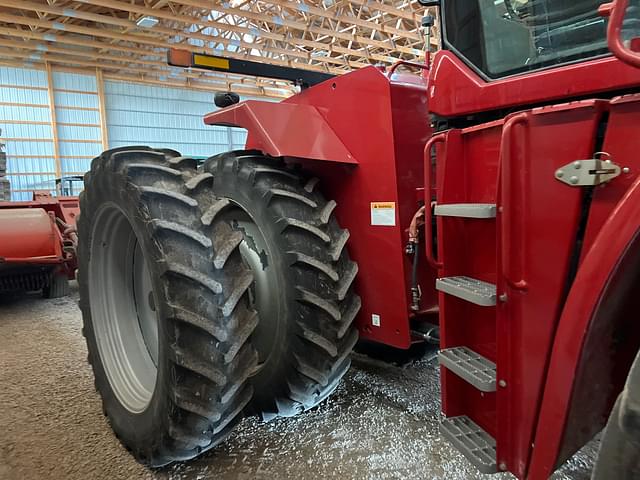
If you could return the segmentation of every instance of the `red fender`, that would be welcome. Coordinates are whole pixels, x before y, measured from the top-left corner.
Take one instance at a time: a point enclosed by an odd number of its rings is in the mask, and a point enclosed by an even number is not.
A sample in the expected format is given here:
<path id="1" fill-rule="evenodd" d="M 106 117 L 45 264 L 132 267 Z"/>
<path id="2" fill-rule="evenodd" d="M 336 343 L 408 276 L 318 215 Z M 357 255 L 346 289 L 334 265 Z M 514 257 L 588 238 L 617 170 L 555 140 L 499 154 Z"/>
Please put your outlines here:
<path id="1" fill-rule="evenodd" d="M 527 477 L 531 479 L 548 478 L 555 468 L 561 454 L 563 440 L 576 386 L 576 373 L 584 364 L 585 344 L 605 298 L 607 290 L 620 266 L 624 265 L 626 256 L 636 244 L 637 237 L 640 231 L 640 177 L 638 177 L 618 204 L 596 238 L 577 274 L 561 316 L 552 351 L 535 437 L 532 459 Z"/>
<path id="2" fill-rule="evenodd" d="M 205 124 L 241 127 L 247 129 L 249 133 L 247 148 L 256 149 L 275 157 L 291 157 L 321 160 L 350 164 L 358 163 L 315 106 L 290 103 L 278 103 L 249 100 L 206 115 L 204 119 Z"/>

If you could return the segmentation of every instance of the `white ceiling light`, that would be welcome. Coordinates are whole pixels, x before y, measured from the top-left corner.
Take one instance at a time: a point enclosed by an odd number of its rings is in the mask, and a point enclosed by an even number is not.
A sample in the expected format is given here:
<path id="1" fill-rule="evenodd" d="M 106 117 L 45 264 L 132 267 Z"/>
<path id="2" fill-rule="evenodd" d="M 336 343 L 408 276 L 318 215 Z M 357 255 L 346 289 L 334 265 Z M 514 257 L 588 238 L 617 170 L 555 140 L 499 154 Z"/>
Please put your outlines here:
<path id="1" fill-rule="evenodd" d="M 151 28 L 157 25 L 159 21 L 156 17 L 150 16 L 143 16 L 136 21 L 136 25 L 139 27 L 144 28 Z"/>

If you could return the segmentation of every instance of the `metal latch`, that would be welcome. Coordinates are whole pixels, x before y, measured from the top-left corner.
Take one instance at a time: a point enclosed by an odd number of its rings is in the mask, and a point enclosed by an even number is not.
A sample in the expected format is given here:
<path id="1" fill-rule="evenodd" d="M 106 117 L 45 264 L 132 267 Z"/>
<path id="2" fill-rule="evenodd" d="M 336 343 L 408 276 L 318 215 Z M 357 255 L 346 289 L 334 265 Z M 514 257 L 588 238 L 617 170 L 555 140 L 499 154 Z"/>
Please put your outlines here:
<path id="1" fill-rule="evenodd" d="M 596 152 L 593 159 L 579 160 L 574 161 L 563 166 L 555 172 L 555 178 L 560 181 L 572 186 L 595 186 L 607 182 L 620 175 L 622 170 L 620 166 L 612 162 L 609 154 L 605 152 Z"/>

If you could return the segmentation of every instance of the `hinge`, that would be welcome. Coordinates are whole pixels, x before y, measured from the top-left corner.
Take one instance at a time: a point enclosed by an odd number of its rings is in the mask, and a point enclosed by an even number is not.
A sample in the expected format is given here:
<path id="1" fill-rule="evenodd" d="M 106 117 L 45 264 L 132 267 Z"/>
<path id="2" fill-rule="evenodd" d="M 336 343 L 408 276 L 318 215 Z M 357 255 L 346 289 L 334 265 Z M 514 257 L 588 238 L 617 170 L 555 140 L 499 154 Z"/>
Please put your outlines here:
<path id="1" fill-rule="evenodd" d="M 621 171 L 629 169 L 623 169 L 618 165 L 612 162 L 608 153 L 604 152 L 597 152 L 592 159 L 580 160 L 574 161 L 563 166 L 554 173 L 556 179 L 571 186 L 596 186 L 607 182 L 620 175 Z"/>

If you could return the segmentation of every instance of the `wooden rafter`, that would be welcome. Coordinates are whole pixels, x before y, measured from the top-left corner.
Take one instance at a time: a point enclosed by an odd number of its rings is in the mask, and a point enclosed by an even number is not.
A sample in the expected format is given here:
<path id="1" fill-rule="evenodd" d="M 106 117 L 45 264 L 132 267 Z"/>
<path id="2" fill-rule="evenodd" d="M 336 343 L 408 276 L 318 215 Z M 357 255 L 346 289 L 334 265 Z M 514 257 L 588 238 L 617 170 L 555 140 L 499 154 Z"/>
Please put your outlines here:
<path id="1" fill-rule="evenodd" d="M 281 97 L 292 94 L 294 88 L 284 82 L 211 72 L 181 70 L 166 66 L 166 50 L 173 45 L 190 50 L 338 74 L 373 64 L 388 65 L 400 59 L 415 60 L 423 55 L 425 39 L 419 27 L 421 17 L 426 13 L 416 0 L 274 0 L 270 2 L 255 0 L 4 0 L 0 4 L 0 62 L 7 64 L 27 64 L 42 68 L 48 63 L 57 68 L 100 68 L 108 76 L 132 77 L 157 82 L 183 83 L 213 90 L 232 89 L 245 94 Z M 136 23 L 144 16 L 154 16 L 158 21 L 156 26 L 143 28 Z M 435 31 L 431 39 L 438 39 Z"/>

